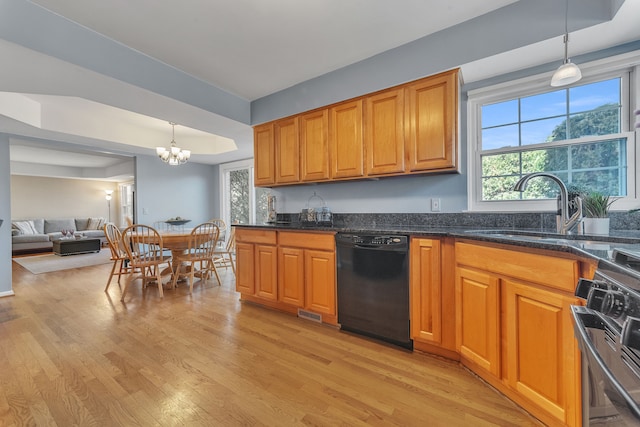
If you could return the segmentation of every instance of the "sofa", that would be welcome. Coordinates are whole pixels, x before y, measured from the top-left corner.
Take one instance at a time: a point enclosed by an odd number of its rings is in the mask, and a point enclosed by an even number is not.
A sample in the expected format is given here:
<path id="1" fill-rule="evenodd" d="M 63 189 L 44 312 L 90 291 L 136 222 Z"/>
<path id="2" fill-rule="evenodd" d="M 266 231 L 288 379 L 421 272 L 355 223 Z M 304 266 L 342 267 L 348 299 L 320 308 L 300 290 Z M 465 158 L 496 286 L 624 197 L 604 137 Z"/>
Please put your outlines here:
<path id="1" fill-rule="evenodd" d="M 53 241 L 63 238 L 62 230 L 72 230 L 76 236 L 80 235 L 84 237 L 95 238 L 100 238 L 102 245 L 106 244 L 106 237 L 104 233 L 104 218 L 71 218 L 49 219 L 42 218 L 26 219 L 16 219 L 12 220 L 12 253 L 26 252 L 47 251 L 52 250 L 53 245 Z"/>

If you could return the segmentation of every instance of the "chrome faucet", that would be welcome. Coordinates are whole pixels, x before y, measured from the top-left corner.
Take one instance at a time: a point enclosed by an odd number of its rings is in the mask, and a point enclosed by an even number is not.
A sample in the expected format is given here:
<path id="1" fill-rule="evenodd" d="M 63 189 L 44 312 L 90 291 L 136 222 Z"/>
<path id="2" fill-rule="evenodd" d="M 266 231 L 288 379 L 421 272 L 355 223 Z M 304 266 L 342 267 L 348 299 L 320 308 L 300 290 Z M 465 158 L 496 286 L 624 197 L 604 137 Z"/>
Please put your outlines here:
<path id="1" fill-rule="evenodd" d="M 557 233 L 562 234 L 568 234 L 570 230 L 581 222 L 582 218 L 582 199 L 579 197 L 575 197 L 575 202 L 577 206 L 577 211 L 571 216 L 569 216 L 569 209 L 568 190 L 564 183 L 555 175 L 543 172 L 538 172 L 525 175 L 514 185 L 513 190 L 523 192 L 526 188 L 527 183 L 531 178 L 538 177 L 546 177 L 551 179 L 557 183 L 560 188 L 560 197 L 558 204 Z"/>

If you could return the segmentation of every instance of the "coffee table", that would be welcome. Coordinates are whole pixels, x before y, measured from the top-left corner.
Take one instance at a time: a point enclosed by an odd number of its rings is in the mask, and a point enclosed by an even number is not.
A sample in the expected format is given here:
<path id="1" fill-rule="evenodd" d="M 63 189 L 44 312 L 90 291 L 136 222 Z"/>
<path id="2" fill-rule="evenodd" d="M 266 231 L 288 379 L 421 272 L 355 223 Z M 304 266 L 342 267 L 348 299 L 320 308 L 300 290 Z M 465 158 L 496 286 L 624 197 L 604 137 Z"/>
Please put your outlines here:
<path id="1" fill-rule="evenodd" d="M 54 254 L 61 256 L 71 255 L 95 252 L 99 252 L 101 247 L 100 238 L 83 238 L 81 239 L 65 239 L 53 241 L 53 250 Z"/>

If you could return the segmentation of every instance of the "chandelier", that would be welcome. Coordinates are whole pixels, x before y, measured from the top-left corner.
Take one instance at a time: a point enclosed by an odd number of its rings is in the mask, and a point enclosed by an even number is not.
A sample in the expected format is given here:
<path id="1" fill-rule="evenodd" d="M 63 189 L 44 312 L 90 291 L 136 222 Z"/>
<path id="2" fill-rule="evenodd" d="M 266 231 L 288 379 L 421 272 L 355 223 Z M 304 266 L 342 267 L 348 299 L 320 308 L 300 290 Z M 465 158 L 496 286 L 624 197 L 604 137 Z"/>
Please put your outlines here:
<path id="1" fill-rule="evenodd" d="M 171 165 L 180 165 L 186 163 L 189 159 L 191 154 L 190 150 L 183 150 L 176 146 L 175 137 L 175 123 L 169 122 L 172 127 L 172 134 L 171 147 L 167 149 L 163 147 L 156 147 L 156 152 L 158 156 L 162 161 Z"/>

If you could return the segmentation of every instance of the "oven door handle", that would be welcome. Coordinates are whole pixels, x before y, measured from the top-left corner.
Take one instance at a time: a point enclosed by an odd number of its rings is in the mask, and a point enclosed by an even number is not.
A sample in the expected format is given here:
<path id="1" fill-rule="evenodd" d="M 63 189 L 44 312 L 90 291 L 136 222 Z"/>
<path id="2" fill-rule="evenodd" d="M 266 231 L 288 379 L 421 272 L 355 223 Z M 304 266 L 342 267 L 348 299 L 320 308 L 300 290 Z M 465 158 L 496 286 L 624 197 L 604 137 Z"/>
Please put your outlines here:
<path id="1" fill-rule="evenodd" d="M 640 419 L 640 408 L 633 398 L 619 382 L 608 367 L 595 347 L 586 330 L 590 328 L 595 329 L 604 329 L 604 326 L 607 322 L 605 318 L 598 312 L 582 306 L 571 306 L 571 310 L 574 321 L 575 331 L 577 340 L 582 351 L 588 353 L 587 356 L 590 362 L 595 362 L 601 373 L 606 376 L 610 384 L 618 395 L 623 398 L 625 403 L 634 416 Z"/>

